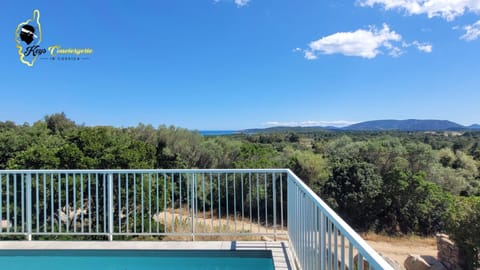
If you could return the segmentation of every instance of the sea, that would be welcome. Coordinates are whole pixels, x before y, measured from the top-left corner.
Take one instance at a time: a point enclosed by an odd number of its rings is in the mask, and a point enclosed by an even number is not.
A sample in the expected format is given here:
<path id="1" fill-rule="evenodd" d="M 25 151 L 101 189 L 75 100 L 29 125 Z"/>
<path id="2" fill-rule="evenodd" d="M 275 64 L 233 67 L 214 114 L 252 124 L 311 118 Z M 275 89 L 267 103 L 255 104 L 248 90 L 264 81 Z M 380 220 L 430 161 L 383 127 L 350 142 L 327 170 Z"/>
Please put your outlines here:
<path id="1" fill-rule="evenodd" d="M 229 135 L 238 134 L 239 132 L 240 131 L 232 130 L 200 130 L 199 133 L 204 136 L 216 136 Z"/>

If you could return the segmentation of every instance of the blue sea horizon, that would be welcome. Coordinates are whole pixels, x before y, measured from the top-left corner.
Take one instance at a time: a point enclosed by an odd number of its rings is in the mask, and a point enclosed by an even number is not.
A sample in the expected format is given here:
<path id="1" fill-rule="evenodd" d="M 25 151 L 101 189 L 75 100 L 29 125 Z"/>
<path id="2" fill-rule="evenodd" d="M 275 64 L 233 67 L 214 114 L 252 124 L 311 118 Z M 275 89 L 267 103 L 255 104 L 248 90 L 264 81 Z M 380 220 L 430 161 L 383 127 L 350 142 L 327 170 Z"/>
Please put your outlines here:
<path id="1" fill-rule="evenodd" d="M 239 133 L 239 131 L 235 130 L 201 130 L 197 132 L 204 136 L 216 136 L 227 135 L 231 135 Z"/>

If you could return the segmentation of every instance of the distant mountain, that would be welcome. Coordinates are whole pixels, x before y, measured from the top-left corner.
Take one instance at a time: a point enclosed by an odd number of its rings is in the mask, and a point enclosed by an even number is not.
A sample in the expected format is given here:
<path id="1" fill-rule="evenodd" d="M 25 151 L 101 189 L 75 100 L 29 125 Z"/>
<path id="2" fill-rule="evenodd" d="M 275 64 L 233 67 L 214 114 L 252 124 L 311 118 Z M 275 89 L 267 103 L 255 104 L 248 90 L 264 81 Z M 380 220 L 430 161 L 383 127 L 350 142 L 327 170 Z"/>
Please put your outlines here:
<path id="1" fill-rule="evenodd" d="M 480 130 L 480 125 L 476 124 L 468 126 L 464 126 L 454 122 L 446 120 L 427 120 L 410 119 L 406 120 L 376 120 L 357 123 L 349 126 L 343 127 L 322 126 L 304 127 L 296 126 L 298 127 L 282 126 L 272 127 L 261 129 L 250 129 L 239 131 L 241 133 L 251 134 L 258 133 L 296 132 L 303 132 L 301 133 L 324 131 L 392 131 L 396 130 L 401 131 L 455 131 L 476 130 Z"/>
<path id="2" fill-rule="evenodd" d="M 349 126 L 342 129 L 349 130 L 366 130 L 373 131 L 390 130 L 413 131 L 434 131 L 457 130 L 464 130 L 468 128 L 452 121 L 442 120 L 425 120 L 410 119 L 406 120 L 380 120 L 368 121 L 355 124 Z"/>
<path id="3" fill-rule="evenodd" d="M 260 133 L 272 133 L 293 132 L 299 132 L 303 133 L 310 132 L 315 132 L 329 130 L 336 130 L 340 128 L 328 126 L 327 127 L 317 126 L 308 127 L 294 126 L 276 126 L 274 127 L 264 128 L 248 129 L 240 131 L 238 132 L 241 133 L 251 134 Z"/>

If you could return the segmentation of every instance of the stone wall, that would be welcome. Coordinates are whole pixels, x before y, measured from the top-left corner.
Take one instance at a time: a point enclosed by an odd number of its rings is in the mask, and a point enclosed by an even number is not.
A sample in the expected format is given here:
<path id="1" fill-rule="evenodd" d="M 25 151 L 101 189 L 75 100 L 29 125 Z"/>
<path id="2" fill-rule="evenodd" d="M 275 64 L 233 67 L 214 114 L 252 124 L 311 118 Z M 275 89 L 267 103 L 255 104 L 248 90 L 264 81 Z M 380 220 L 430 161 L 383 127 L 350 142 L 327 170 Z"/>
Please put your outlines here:
<path id="1" fill-rule="evenodd" d="M 438 260 L 441 261 L 444 266 L 449 270 L 460 270 L 462 269 L 461 265 L 463 265 L 463 261 L 459 253 L 458 247 L 454 243 L 452 240 L 450 240 L 448 235 L 442 234 L 437 234 L 436 236 L 438 252 Z"/>

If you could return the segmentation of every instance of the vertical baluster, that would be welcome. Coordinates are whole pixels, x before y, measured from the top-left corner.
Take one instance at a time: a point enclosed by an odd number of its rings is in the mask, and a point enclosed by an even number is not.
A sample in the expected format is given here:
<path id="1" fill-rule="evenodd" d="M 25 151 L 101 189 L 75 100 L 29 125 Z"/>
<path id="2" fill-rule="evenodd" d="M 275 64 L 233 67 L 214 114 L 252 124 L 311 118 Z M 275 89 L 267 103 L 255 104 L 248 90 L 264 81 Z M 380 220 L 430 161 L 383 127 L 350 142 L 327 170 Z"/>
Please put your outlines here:
<path id="1" fill-rule="evenodd" d="M 193 190 L 194 194 L 193 199 L 194 197 L 195 222 L 196 230 L 197 232 L 199 227 L 198 216 L 198 197 L 199 195 L 197 194 L 198 190 L 198 178 L 197 178 L 195 173 L 194 172 Z M 192 241 L 193 240 L 195 240 L 195 235 L 194 233 Z"/>
<path id="2" fill-rule="evenodd" d="M 244 226 L 244 186 L 243 173 L 241 173 L 241 201 L 242 217 L 242 234 L 245 231 Z"/>
<path id="3" fill-rule="evenodd" d="M 159 207 L 159 195 L 160 197 L 159 188 L 159 174 L 157 173 L 155 173 L 156 185 L 156 220 L 156 232 L 158 235 L 159 231 L 159 220 L 160 216 Z"/>
<path id="4" fill-rule="evenodd" d="M 302 221 L 299 217 L 301 216 L 302 212 L 302 199 L 303 195 L 300 191 L 298 187 L 295 185 L 296 200 L 294 214 L 295 212 L 295 222 L 296 230 L 295 235 L 296 241 L 297 257 L 298 257 L 300 261 L 302 259 L 302 248 L 303 244 L 305 241 L 301 238 L 302 236 L 301 225 L 302 227 Z M 303 261 L 300 262 L 300 263 L 302 268 L 303 266 L 304 268 Z"/>
<path id="5" fill-rule="evenodd" d="M 179 229 L 182 229 L 183 225 L 183 205 L 182 198 L 183 200 L 182 191 L 182 175 L 180 172 L 179 177 L 179 202 L 180 218 Z M 188 175 L 186 181 L 188 182 Z M 188 200 L 188 195 L 187 197 L 187 202 Z M 182 230 L 178 231 L 181 232 L 181 231 Z M 173 212 L 172 214 L 174 214 Z M 188 206 L 187 207 L 188 209 Z"/>
<path id="6" fill-rule="evenodd" d="M 37 172 L 35 175 L 35 195 L 36 202 L 35 200 L 36 208 L 36 232 L 38 233 L 40 230 L 40 221 L 39 223 L 40 217 L 40 209 L 39 184 L 39 176 Z M 29 207 L 28 204 L 27 207 Z"/>
<path id="7" fill-rule="evenodd" d="M 214 226 L 213 222 L 214 218 L 213 211 L 213 188 L 212 173 L 209 174 L 210 184 L 210 209 L 211 227 L 211 231 L 214 232 Z"/>
<path id="8" fill-rule="evenodd" d="M 25 176 L 23 173 L 21 178 L 22 182 L 22 196 L 25 191 L 25 195 L 22 198 L 22 232 L 27 234 L 27 241 L 32 241 L 32 218 L 33 220 L 32 213 L 32 176 L 30 173 Z M 24 217 L 25 216 L 27 225 L 25 229 Z M 26 203 L 24 204 L 23 200 L 25 196 Z M 25 185 L 24 183 L 25 180 Z"/>
<path id="9" fill-rule="evenodd" d="M 96 173 L 95 176 L 95 183 L 96 189 L 95 187 L 96 197 L 96 201 L 95 199 L 96 206 L 95 210 L 96 214 L 96 233 L 99 233 L 99 188 L 98 184 L 99 180 L 98 177 L 98 173 Z"/>
<path id="10" fill-rule="evenodd" d="M 283 202 L 283 173 L 281 173 L 280 176 L 280 204 L 281 222 L 281 229 L 283 232 L 284 228 L 284 219 Z"/>
<path id="11" fill-rule="evenodd" d="M 228 197 L 229 199 L 228 192 L 228 176 L 226 172 L 225 175 L 225 183 L 226 199 L 226 212 L 227 224 L 227 228 L 229 228 L 229 202 Z"/>
<path id="12" fill-rule="evenodd" d="M 326 268 L 326 257 L 325 259 L 326 251 L 325 249 L 326 245 L 326 227 L 325 229 L 326 221 L 325 216 L 323 212 L 322 211 L 320 218 L 320 235 L 321 239 L 320 244 L 320 256 L 321 266 L 321 270 L 325 270 Z"/>
<path id="13" fill-rule="evenodd" d="M 331 270 L 332 268 L 333 259 L 332 244 L 332 224 L 329 219 L 327 223 L 328 235 L 328 266 Z"/>
<path id="14" fill-rule="evenodd" d="M 113 190 L 114 192 L 113 181 L 113 174 L 109 172 L 108 177 L 108 239 L 109 241 L 113 241 L 114 226 L 114 216 L 113 218 L 114 205 Z"/>
<path id="15" fill-rule="evenodd" d="M 259 181 L 259 173 L 256 173 L 256 193 L 257 211 L 257 232 L 260 233 L 260 201 L 259 194 L 260 190 Z"/>
<path id="16" fill-rule="evenodd" d="M 58 177 L 58 211 L 58 215 L 59 233 L 63 232 L 62 231 L 62 222 L 61 215 L 63 212 L 62 213 L 61 203 L 62 199 L 61 192 L 61 174 L 59 173 L 57 177 Z"/>
<path id="17" fill-rule="evenodd" d="M 51 224 L 51 233 L 55 232 L 54 231 L 54 178 L 53 174 L 50 174 L 50 186 L 51 190 L 50 194 L 51 210 L 50 216 Z M 57 199 L 60 201 L 60 198 Z"/>
<path id="18" fill-rule="evenodd" d="M 276 196 L 276 174 L 274 173 L 272 173 L 272 194 L 273 200 L 272 204 L 273 218 L 274 239 L 275 242 L 277 239 L 277 227 L 276 229 L 277 224 L 276 215 L 277 211 Z"/>
<path id="19" fill-rule="evenodd" d="M 139 233 L 143 233 L 145 232 L 144 227 L 144 175 L 142 172 L 141 177 L 141 232 Z"/>
<path id="20" fill-rule="evenodd" d="M 192 195 L 191 193 L 192 204 L 191 202 L 192 208 L 192 229 L 193 227 L 192 234 L 192 239 L 194 242 L 195 238 L 195 234 L 198 230 L 198 203 L 197 199 L 198 195 L 197 193 L 198 185 L 197 179 L 195 173 L 192 173 L 192 182 L 191 187 Z"/>
<path id="21" fill-rule="evenodd" d="M 32 188 L 32 182 L 31 175 L 29 172 L 26 176 L 26 184 L 25 188 L 26 194 L 26 218 L 27 226 L 26 230 L 27 234 L 27 240 L 30 241 L 32 240 Z M 22 184 L 24 179 L 24 175 L 22 173 Z M 22 186 L 22 193 L 24 192 L 23 185 Z M 24 214 L 23 210 L 22 209 L 22 218 Z M 22 222 L 22 227 L 23 225 L 23 220 Z M 37 179 L 38 181 L 38 176 Z"/>
<path id="22" fill-rule="evenodd" d="M 193 176 L 192 174 L 187 174 L 186 177 L 187 177 L 186 181 L 186 185 L 187 191 L 186 190 L 187 198 L 187 227 L 188 231 L 192 232 L 192 239 L 193 237 L 193 215 L 194 215 L 193 211 L 193 207 L 192 200 L 193 196 L 191 193 L 192 186 Z"/>
<path id="23" fill-rule="evenodd" d="M 77 213 L 76 196 L 76 174 L 73 174 L 73 226 L 74 232 L 76 232 L 76 228 L 77 226 L 76 222 L 77 218 Z"/>
<path id="24" fill-rule="evenodd" d="M 166 215 L 167 211 L 167 188 L 166 184 L 167 180 L 166 177 L 166 173 L 164 173 L 163 176 L 164 182 L 164 186 L 162 194 L 163 194 L 164 200 L 164 205 L 163 209 L 164 215 L 164 227 L 166 233 L 167 231 L 167 219 Z"/>
<path id="25" fill-rule="evenodd" d="M 69 197 L 68 180 L 68 173 L 66 173 L 65 176 L 65 185 L 66 203 L 65 207 L 66 221 L 66 231 L 68 234 L 69 230 L 69 221 L 70 217 L 69 208 Z"/>
<path id="26" fill-rule="evenodd" d="M 121 197 L 121 177 L 120 173 L 117 173 L 117 181 L 118 189 L 117 193 L 118 193 L 117 197 L 118 205 L 118 213 L 117 211 L 118 217 L 118 232 L 121 233 L 122 233 L 122 228 L 121 230 L 122 224 L 121 219 L 122 215 L 122 211 L 121 202 L 122 202 Z"/>
<path id="27" fill-rule="evenodd" d="M 20 189 L 21 197 L 21 213 L 20 211 L 21 217 L 21 232 L 25 232 L 25 196 L 26 194 L 24 193 L 25 189 L 24 182 L 25 181 L 24 174 L 21 174 L 20 180 L 21 182 L 21 191 Z M 32 219 L 31 215 L 29 218 L 30 219 Z M 31 190 L 30 191 L 31 193 Z"/>
<path id="28" fill-rule="evenodd" d="M 315 243 L 314 238 L 315 237 L 314 230 L 314 223 L 312 217 L 314 217 L 314 210 L 313 212 L 314 206 L 312 200 L 308 200 L 308 204 L 309 206 L 307 210 L 307 214 L 306 217 L 308 220 L 308 231 L 309 235 L 308 250 L 308 260 L 310 264 L 311 269 L 315 269 L 314 266 L 314 261 L 313 259 L 315 255 L 314 254 Z"/>
<path id="29" fill-rule="evenodd" d="M 187 185 L 187 210 L 188 216 L 187 221 L 188 225 L 188 229 L 191 233 L 192 241 L 194 238 L 195 229 L 194 226 L 194 199 L 193 201 L 194 194 L 193 189 L 194 183 L 193 185 L 194 179 L 194 175 L 194 173 L 187 174 L 186 187 Z"/>
<path id="30" fill-rule="evenodd" d="M 133 220 L 134 218 L 133 225 L 133 230 L 135 234 L 137 231 L 137 212 L 136 207 L 137 209 L 136 196 L 136 173 L 133 173 L 133 209 Z"/>
<path id="31" fill-rule="evenodd" d="M 302 230 L 301 228 L 303 244 L 302 253 L 302 261 L 305 262 L 305 265 L 309 265 L 306 263 L 308 262 L 306 257 L 307 257 L 308 234 L 307 231 L 307 221 L 302 218 Z M 306 194 L 304 193 L 302 197 L 302 204 L 301 213 L 301 217 L 306 217 L 307 202 L 306 198 Z"/>
<path id="32" fill-rule="evenodd" d="M 14 232 L 17 232 L 17 176 L 18 175 L 14 174 Z M 23 207 L 23 191 L 21 194 L 21 201 Z M 22 216 L 23 218 L 23 215 Z"/>
<path id="33" fill-rule="evenodd" d="M 106 183 L 107 179 L 106 178 L 107 176 L 104 172 L 103 177 L 103 199 L 103 214 L 104 212 L 103 219 L 103 233 L 108 235 L 107 227 L 106 227 L 108 222 L 107 215 L 108 211 L 106 199 L 107 199 L 107 195 L 106 193 L 108 188 Z"/>
<path id="34" fill-rule="evenodd" d="M 351 242 L 349 240 L 349 250 L 348 265 L 348 269 L 354 269 L 353 256 L 353 247 Z"/>
<path id="35" fill-rule="evenodd" d="M 91 228 L 92 222 L 92 218 L 91 211 L 92 213 L 91 203 L 92 199 L 91 194 L 91 175 L 92 174 L 88 173 L 88 232 L 90 233 L 92 232 Z"/>
<path id="36" fill-rule="evenodd" d="M 7 219 L 7 223 L 10 223 L 10 187 L 10 176 L 8 173 L 6 176 L 6 191 L 5 193 L 7 206 L 6 211 Z M 10 232 L 10 227 L 12 226 L 8 226 L 10 224 L 7 224 L 7 229 L 7 233 Z"/>
<path id="37" fill-rule="evenodd" d="M 80 190 L 81 188 L 80 194 L 80 198 L 81 220 L 81 233 L 84 233 L 84 197 L 84 188 L 83 183 L 84 185 L 83 173 L 81 173 L 80 176 Z"/>
<path id="38" fill-rule="evenodd" d="M 316 206 L 313 201 L 310 201 L 311 207 L 310 209 L 311 217 L 313 217 L 310 222 L 311 226 L 311 231 L 312 239 L 310 256 L 311 256 L 310 260 L 312 261 L 312 269 L 319 269 L 318 265 L 316 261 L 318 257 L 318 252 L 317 227 L 317 220 L 316 216 L 317 212 Z"/>
<path id="39" fill-rule="evenodd" d="M 342 232 L 341 239 L 341 265 L 340 269 L 343 270 L 345 270 L 345 237 Z"/>
<path id="40" fill-rule="evenodd" d="M 335 225 L 334 232 L 334 270 L 337 270 L 338 268 L 338 245 L 337 238 L 338 232 L 336 227 Z"/>
<path id="41" fill-rule="evenodd" d="M 358 270 L 363 270 L 363 256 L 359 251 L 358 255 L 357 264 Z"/>
<path id="42" fill-rule="evenodd" d="M 171 177 L 171 220 L 172 224 L 171 225 L 172 229 L 172 233 L 175 232 L 174 215 L 174 175 L 172 172 Z"/>
<path id="43" fill-rule="evenodd" d="M 321 237 L 320 225 L 321 227 L 320 211 L 317 206 L 314 206 L 315 216 L 315 244 L 316 242 L 315 249 L 315 255 L 314 253 L 315 259 L 315 269 L 320 269 L 321 267 L 320 255 L 321 255 L 320 251 L 321 241 Z"/>
<path id="44" fill-rule="evenodd" d="M 264 199 L 265 209 L 265 231 L 268 235 L 268 207 L 267 200 L 268 196 L 267 181 L 267 173 L 264 173 L 264 183 L 265 195 Z"/>
<path id="45" fill-rule="evenodd" d="M 236 198 L 236 175 L 234 171 L 233 176 L 233 200 L 234 208 L 233 206 L 234 223 L 234 232 L 237 232 L 237 215 Z"/>
<path id="46" fill-rule="evenodd" d="M 46 201 L 47 194 L 46 179 L 46 175 L 45 173 L 41 174 L 43 175 L 43 221 L 44 233 L 48 232 L 47 231 L 47 199 Z"/>
<path id="47" fill-rule="evenodd" d="M 252 210 L 252 184 L 251 186 L 252 177 L 251 172 L 249 172 L 249 176 L 248 180 L 249 184 L 249 214 L 250 232 L 254 233 L 253 232 L 252 227 L 253 226 L 252 223 L 253 223 L 252 220 L 253 215 Z"/>
<path id="48" fill-rule="evenodd" d="M 206 234 L 206 207 L 205 186 L 205 182 L 204 173 L 202 173 L 202 192 L 203 210 L 203 230 Z"/>
<path id="49" fill-rule="evenodd" d="M 218 187 L 217 191 L 218 195 L 218 225 L 221 233 L 222 226 L 221 221 L 221 184 L 220 186 L 221 180 L 220 181 L 221 176 L 219 172 L 217 175 L 217 181 Z"/>
<path id="50" fill-rule="evenodd" d="M 130 233 L 129 226 L 129 206 L 130 208 L 129 199 L 129 174 L 127 173 L 125 173 L 125 213 L 126 218 L 125 225 L 125 231 L 126 233 Z"/>
<path id="51" fill-rule="evenodd" d="M 149 173 L 148 183 L 149 205 L 149 212 L 148 216 L 149 220 L 149 234 L 153 233 L 152 232 L 152 197 L 152 192 L 151 188 L 152 186 L 152 182 L 151 173 Z"/>

